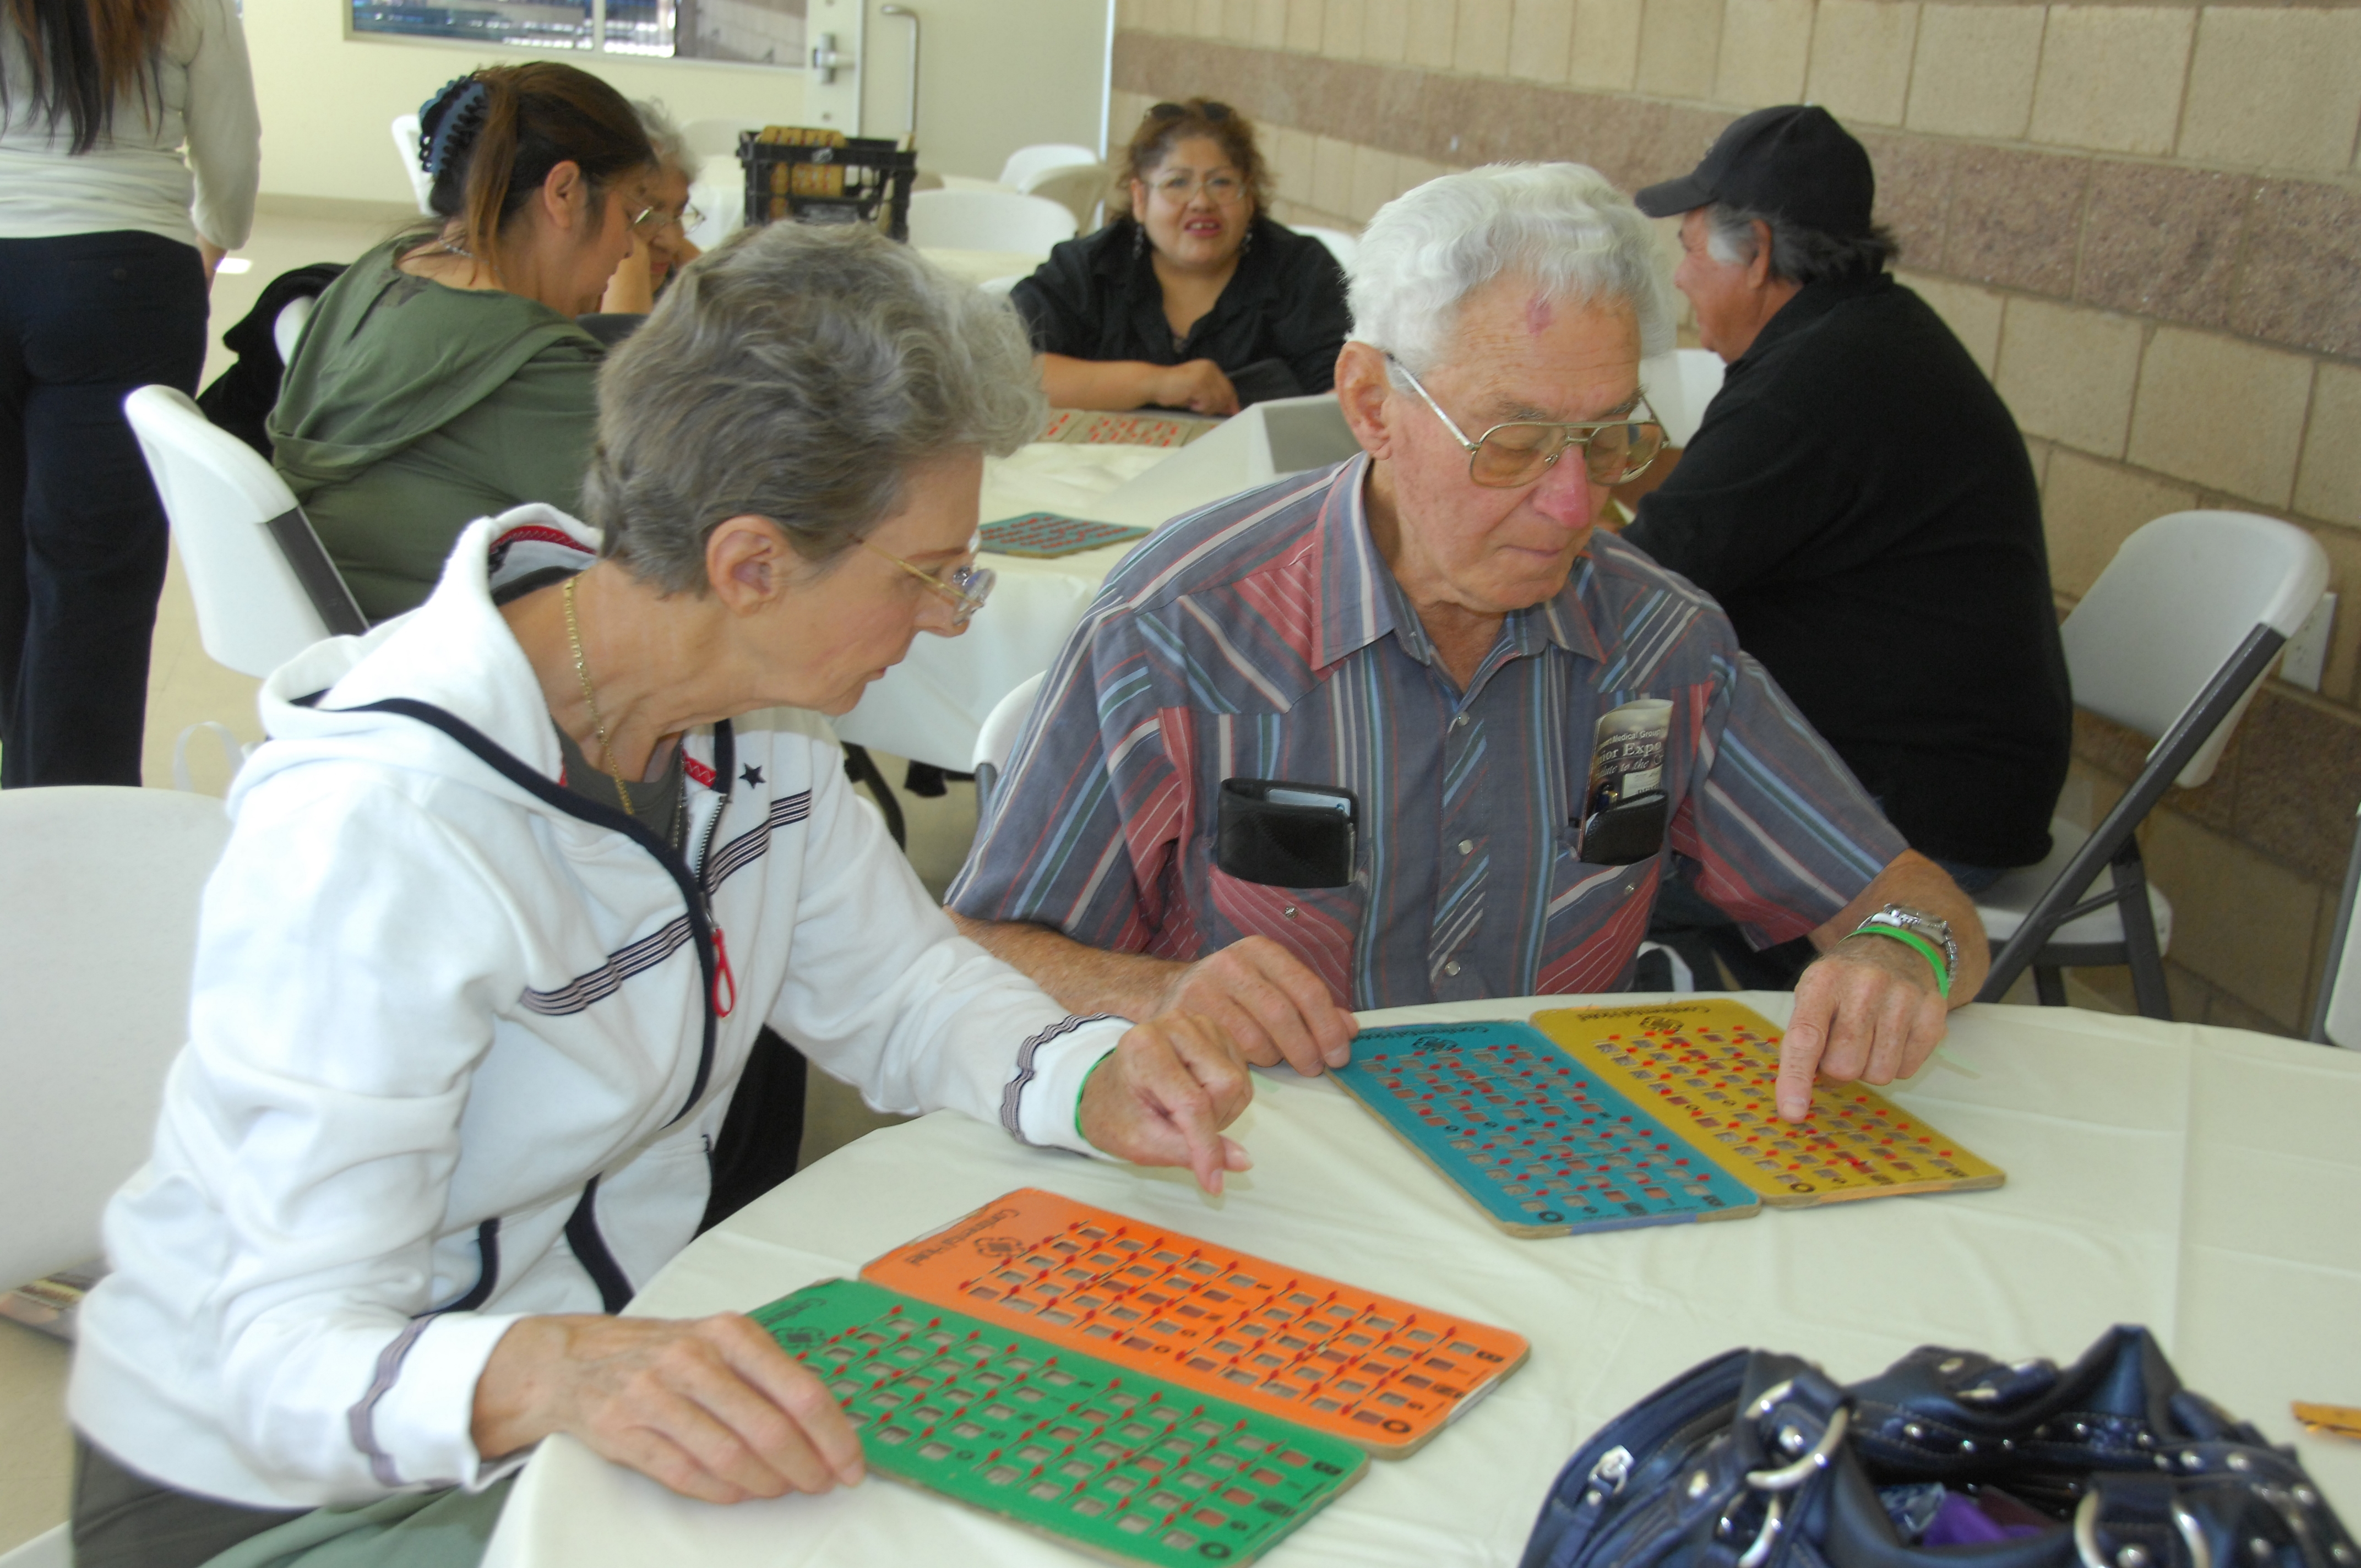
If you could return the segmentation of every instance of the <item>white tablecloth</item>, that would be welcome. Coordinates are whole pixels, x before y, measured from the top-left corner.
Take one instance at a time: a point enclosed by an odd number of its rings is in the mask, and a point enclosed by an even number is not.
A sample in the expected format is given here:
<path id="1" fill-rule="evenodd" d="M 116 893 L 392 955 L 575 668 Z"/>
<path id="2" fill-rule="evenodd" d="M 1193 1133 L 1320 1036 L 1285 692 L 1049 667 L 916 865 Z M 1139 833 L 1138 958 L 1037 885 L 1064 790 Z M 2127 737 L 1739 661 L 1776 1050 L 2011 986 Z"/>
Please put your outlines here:
<path id="1" fill-rule="evenodd" d="M 1895 1097 L 2009 1172 L 2000 1190 L 1764 1212 L 1755 1219 L 1536 1241 L 1508 1239 L 1332 1084 L 1270 1073 L 1237 1128 L 1258 1163 L 1219 1201 L 1203 1200 L 1185 1177 L 1025 1149 L 994 1129 L 945 1113 L 869 1136 L 828 1157 L 698 1241 L 647 1286 L 631 1310 L 670 1316 L 749 1309 L 820 1277 L 853 1275 L 863 1261 L 1018 1186 L 1036 1186 L 1514 1330 L 1533 1343 L 1529 1363 L 1450 1431 L 1409 1460 L 1374 1463 L 1360 1484 L 1282 1544 L 1269 1561 L 1285 1567 L 1513 1563 L 1551 1478 L 1584 1437 L 1670 1376 L 1733 1345 L 1800 1352 L 1844 1380 L 1866 1376 L 1920 1343 L 2070 1360 L 2113 1322 L 2145 1322 L 2159 1334 L 2187 1382 L 2298 1448 L 2349 1524 L 2361 1515 L 2361 1443 L 2298 1435 L 2290 1399 L 2361 1403 L 2361 1056 L 2260 1036 L 2062 1010 L 1975 1005 L 1960 1014 L 1943 1058 Z M 692 1561 L 707 1567 L 956 1563 L 966 1568 L 1083 1561 L 1048 1541 L 881 1478 L 848 1493 L 719 1508 L 686 1501 L 562 1438 L 550 1440 L 524 1471 L 490 1551 L 494 1568 L 565 1568 Z M 1413 1008 L 1363 1015 L 1368 1024 L 1522 1015 L 1557 1000 Z M 1759 992 L 1742 1000 L 1783 1021 L 1790 997 Z"/>
<path id="2" fill-rule="evenodd" d="M 1132 546 L 1123 543 L 1048 561 L 986 553 L 981 560 L 999 576 L 990 599 L 964 634 L 951 640 L 921 633 L 905 661 L 871 686 L 857 707 L 834 722 L 840 740 L 961 772 L 968 771 L 980 726 L 1004 695 L 1051 663 L 1110 570 Z M 1088 515 L 1093 501 L 1170 455 L 1170 449 L 1040 442 L 985 464 L 981 516 L 985 522 L 1037 510 Z"/>

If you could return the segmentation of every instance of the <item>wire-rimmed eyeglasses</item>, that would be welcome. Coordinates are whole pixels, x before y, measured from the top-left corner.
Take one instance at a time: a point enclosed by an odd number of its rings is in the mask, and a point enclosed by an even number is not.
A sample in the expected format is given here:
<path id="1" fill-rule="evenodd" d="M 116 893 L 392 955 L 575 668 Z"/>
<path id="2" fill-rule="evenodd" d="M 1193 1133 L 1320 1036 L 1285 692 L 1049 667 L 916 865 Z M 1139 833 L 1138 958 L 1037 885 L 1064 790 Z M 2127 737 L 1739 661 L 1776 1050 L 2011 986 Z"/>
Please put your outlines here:
<path id="1" fill-rule="evenodd" d="M 965 562 L 951 567 L 944 576 L 931 573 L 861 540 L 861 547 L 886 560 L 916 578 L 952 607 L 951 625 L 962 630 L 986 601 L 997 578 L 994 570 Z M 972 551 L 977 542 L 971 540 Z"/>
<path id="2" fill-rule="evenodd" d="M 1664 447 L 1664 433 L 1642 397 L 1631 414 L 1607 421 L 1576 422 L 1512 421 L 1496 424 L 1471 441 L 1400 361 L 1389 354 L 1388 360 L 1468 454 L 1470 480 L 1486 488 L 1516 488 L 1537 481 L 1571 445 L 1582 448 L 1586 469 L 1593 482 L 1609 486 L 1622 484 L 1644 472 Z"/>

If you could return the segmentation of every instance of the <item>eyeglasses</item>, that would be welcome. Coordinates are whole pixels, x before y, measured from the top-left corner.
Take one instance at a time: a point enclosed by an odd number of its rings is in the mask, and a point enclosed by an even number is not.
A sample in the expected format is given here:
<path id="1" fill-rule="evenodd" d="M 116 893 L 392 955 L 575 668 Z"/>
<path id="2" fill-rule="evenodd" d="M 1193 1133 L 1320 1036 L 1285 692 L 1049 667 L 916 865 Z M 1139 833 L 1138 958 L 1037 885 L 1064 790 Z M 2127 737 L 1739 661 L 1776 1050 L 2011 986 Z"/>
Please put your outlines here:
<path id="1" fill-rule="evenodd" d="M 1486 488 L 1516 488 L 1537 481 L 1570 446 L 1581 447 L 1587 474 L 1593 482 L 1609 486 L 1622 484 L 1644 472 L 1664 446 L 1664 433 L 1642 397 L 1633 416 L 1600 422 L 1508 422 L 1491 427 L 1471 441 L 1404 366 L 1389 354 L 1387 362 L 1400 372 L 1468 455 L 1471 481 Z"/>
<path id="2" fill-rule="evenodd" d="M 1157 195 L 1177 204 L 1188 202 L 1202 189 L 1208 200 L 1219 205 L 1234 204 L 1244 197 L 1244 181 L 1235 175 L 1226 173 L 1210 173 L 1201 178 L 1192 174 L 1176 173 L 1154 181 L 1151 188 Z"/>
<path id="3" fill-rule="evenodd" d="M 862 541 L 861 547 L 892 563 L 925 585 L 927 588 L 952 606 L 952 628 L 963 629 L 985 603 L 997 578 L 993 570 L 965 563 L 952 567 L 946 576 L 939 576 Z M 974 549 L 978 541 L 971 539 L 970 549 Z"/>

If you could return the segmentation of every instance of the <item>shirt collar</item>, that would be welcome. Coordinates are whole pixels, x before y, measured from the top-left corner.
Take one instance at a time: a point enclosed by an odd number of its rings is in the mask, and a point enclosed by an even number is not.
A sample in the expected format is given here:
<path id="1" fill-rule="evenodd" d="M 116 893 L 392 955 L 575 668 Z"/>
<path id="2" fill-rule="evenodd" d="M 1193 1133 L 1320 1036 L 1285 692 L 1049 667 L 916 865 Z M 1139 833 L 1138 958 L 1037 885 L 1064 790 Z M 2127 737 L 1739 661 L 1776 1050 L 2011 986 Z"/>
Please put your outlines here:
<path id="1" fill-rule="evenodd" d="M 1437 659 L 1433 644 L 1370 533 L 1366 506 L 1366 484 L 1372 459 L 1365 453 L 1343 464 L 1332 480 L 1322 503 L 1314 669 L 1325 669 L 1392 631 L 1412 659 L 1431 666 Z M 1532 655 L 1549 644 L 1596 661 L 1605 656 L 1588 604 L 1596 576 L 1596 564 L 1587 548 L 1559 593 L 1539 605 L 1507 616 L 1503 630 L 1511 658 Z"/>

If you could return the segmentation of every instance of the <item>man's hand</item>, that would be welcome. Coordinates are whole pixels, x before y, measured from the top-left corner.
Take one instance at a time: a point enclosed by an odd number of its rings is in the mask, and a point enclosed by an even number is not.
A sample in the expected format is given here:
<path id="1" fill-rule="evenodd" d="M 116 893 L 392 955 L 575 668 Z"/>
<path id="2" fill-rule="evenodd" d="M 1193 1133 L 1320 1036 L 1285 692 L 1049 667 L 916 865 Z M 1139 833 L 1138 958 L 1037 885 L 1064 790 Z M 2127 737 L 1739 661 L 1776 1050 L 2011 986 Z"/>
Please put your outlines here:
<path id="1" fill-rule="evenodd" d="M 1216 1195 L 1222 1191 L 1224 1172 L 1251 1168 L 1245 1147 L 1221 1133 L 1251 1103 L 1252 1078 L 1234 1042 L 1220 1027 L 1203 1017 L 1168 1012 L 1130 1029 L 1086 1080 L 1078 1120 L 1082 1132 L 1094 1147 L 1137 1164 L 1190 1167 L 1202 1190 Z"/>
<path id="2" fill-rule="evenodd" d="M 1227 415 L 1235 413 L 1240 406 L 1232 383 L 1213 359 L 1200 358 L 1166 368 L 1152 378 L 1150 400 L 1164 407 L 1183 408 L 1201 414 Z"/>
<path id="3" fill-rule="evenodd" d="M 1350 1060 L 1349 1042 L 1358 1029 L 1352 1014 L 1335 1004 L 1325 982 L 1279 944 L 1267 937 L 1247 937 L 1181 970 L 1166 986 L 1157 1011 L 1192 1013 L 1213 1020 L 1236 1042 L 1247 1063 L 1267 1068 L 1284 1062 L 1306 1076 L 1316 1076 L 1327 1067 L 1343 1067 Z"/>
<path id="4" fill-rule="evenodd" d="M 1849 938 L 1806 969 L 1795 987 L 1794 1010 L 1782 1047 L 1775 1097 L 1779 1115 L 1798 1122 L 1809 1115 L 1815 1077 L 1882 1085 L 1915 1075 L 1947 1033 L 1948 1005 L 1937 987 L 1933 969 L 1921 953 L 1901 943 L 1872 936 Z"/>
<path id="5" fill-rule="evenodd" d="M 748 1318 L 724 1313 L 695 1321 L 560 1314 L 526 1318 L 512 1325 L 497 1343 L 476 1387 L 471 1435 L 479 1454 L 498 1458 L 555 1431 L 568 1432 L 610 1461 L 629 1466 L 688 1497 L 720 1504 L 855 1485 L 865 1474 L 860 1442 L 829 1390 Z"/>

